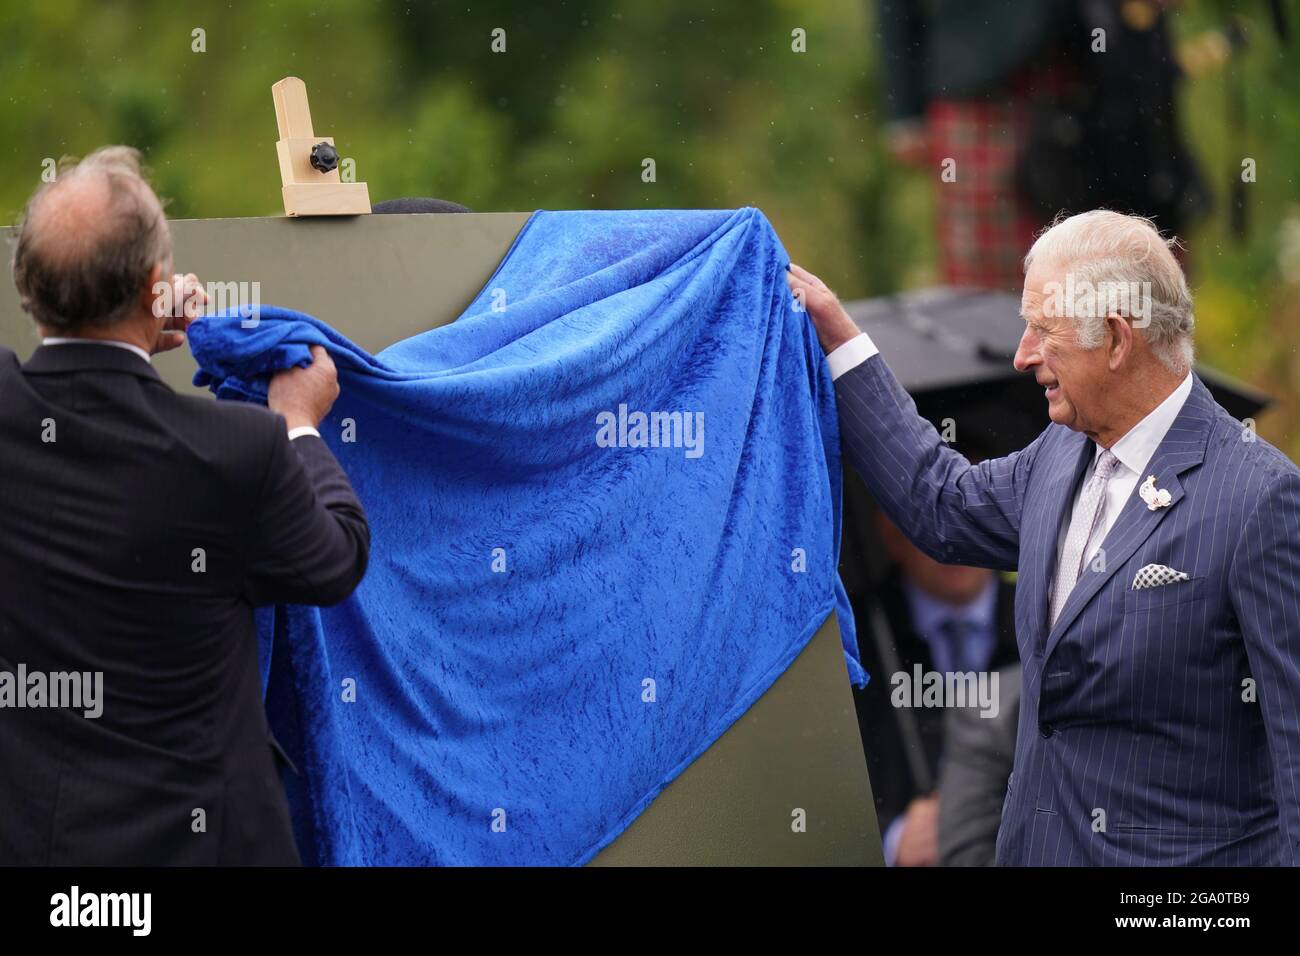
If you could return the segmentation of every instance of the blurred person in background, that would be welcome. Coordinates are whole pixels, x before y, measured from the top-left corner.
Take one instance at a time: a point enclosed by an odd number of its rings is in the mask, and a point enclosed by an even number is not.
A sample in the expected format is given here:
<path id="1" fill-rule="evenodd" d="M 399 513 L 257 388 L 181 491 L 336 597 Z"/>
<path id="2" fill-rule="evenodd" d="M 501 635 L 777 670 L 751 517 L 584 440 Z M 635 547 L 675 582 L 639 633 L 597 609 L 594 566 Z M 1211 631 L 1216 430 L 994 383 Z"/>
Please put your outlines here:
<path id="1" fill-rule="evenodd" d="M 983 672 L 1017 662 L 1014 622 L 1014 586 L 990 570 L 938 563 L 910 542 L 882 512 L 877 511 L 877 530 L 892 565 L 876 592 L 874 604 L 860 620 L 860 650 L 863 666 L 874 679 L 853 692 L 887 865 L 927 866 L 939 863 L 941 798 L 937 788 L 941 760 L 948 747 L 944 708 L 893 706 L 891 676 L 901 672 L 911 675 L 918 664 L 923 673 Z"/>
<path id="2" fill-rule="evenodd" d="M 1022 283 L 1021 258 L 1036 234 L 1059 213 L 1108 208 L 1152 218 L 1166 232 L 1181 233 L 1208 209 L 1208 193 L 1179 133 L 1174 92 L 1180 73 L 1169 38 L 1163 0 L 877 0 L 877 16 L 888 122 L 884 130 L 888 147 L 900 161 L 932 171 L 936 178 L 936 239 L 941 284 L 1018 291 Z"/>
<path id="3" fill-rule="evenodd" d="M 938 853 L 940 866 L 994 866 L 996 861 L 996 843 L 1001 815 L 1014 760 L 1021 687 L 1021 665 L 1017 661 L 1007 663 L 999 669 L 998 704 L 995 715 L 986 715 L 976 708 L 951 707 L 946 716 L 944 728 L 945 749 L 942 755 L 938 786 Z"/>

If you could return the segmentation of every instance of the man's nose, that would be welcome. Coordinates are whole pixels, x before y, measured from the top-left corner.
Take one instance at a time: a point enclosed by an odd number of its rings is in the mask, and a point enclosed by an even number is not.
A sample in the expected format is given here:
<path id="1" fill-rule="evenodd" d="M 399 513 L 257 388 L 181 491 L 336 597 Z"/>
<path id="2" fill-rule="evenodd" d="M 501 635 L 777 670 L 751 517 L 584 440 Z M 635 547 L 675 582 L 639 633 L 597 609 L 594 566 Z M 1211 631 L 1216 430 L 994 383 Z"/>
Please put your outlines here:
<path id="1" fill-rule="evenodd" d="M 1037 352 L 1037 344 L 1036 337 L 1032 335 L 1031 331 L 1027 328 L 1023 334 L 1013 360 L 1013 366 L 1018 372 L 1023 372 L 1041 362 Z"/>

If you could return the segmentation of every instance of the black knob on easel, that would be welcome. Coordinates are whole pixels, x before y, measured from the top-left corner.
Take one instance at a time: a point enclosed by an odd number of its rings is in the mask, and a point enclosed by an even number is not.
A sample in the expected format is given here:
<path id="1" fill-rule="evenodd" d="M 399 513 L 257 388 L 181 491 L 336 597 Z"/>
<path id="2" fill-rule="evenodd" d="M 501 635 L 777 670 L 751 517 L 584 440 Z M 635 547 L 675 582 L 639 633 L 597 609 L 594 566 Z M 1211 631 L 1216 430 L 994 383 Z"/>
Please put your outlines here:
<path id="1" fill-rule="evenodd" d="M 327 173 L 337 168 L 339 157 L 336 148 L 327 142 L 321 142 L 313 145 L 310 156 L 310 165 L 321 173 Z"/>

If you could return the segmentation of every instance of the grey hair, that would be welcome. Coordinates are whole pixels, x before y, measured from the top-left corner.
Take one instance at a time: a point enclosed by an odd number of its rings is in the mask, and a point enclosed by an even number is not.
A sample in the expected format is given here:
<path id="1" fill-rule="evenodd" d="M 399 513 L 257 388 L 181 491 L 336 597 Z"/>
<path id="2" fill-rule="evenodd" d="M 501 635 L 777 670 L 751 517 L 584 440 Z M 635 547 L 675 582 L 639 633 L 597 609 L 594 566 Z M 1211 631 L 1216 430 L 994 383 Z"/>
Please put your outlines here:
<path id="1" fill-rule="evenodd" d="M 1099 209 L 1067 217 L 1059 217 L 1038 236 L 1024 259 L 1025 273 L 1039 257 L 1062 266 L 1077 287 L 1089 289 L 1150 289 L 1148 325 L 1140 329 L 1158 361 L 1175 373 L 1186 373 L 1191 367 L 1194 357 L 1192 334 L 1195 326 L 1193 300 L 1182 268 L 1173 252 L 1179 241 L 1161 237 L 1153 222 L 1143 217 Z M 1107 316 L 1113 312 L 1132 319 L 1132 306 L 1116 308 L 1074 309 L 1079 345 L 1087 350 L 1101 345 Z"/>
<path id="2" fill-rule="evenodd" d="M 79 162 L 68 158 L 61 162 L 54 182 L 43 184 L 30 198 L 18 227 L 11 267 L 22 307 L 37 322 L 55 332 L 74 332 L 81 328 L 108 328 L 129 315 L 155 265 L 163 264 L 169 272 L 172 253 L 170 232 L 161 205 L 142 174 L 138 150 L 123 146 L 108 146 L 95 151 Z M 104 221 L 87 223 L 49 223 L 40 209 L 52 190 L 68 182 L 93 176 L 102 177 L 108 192 Z"/>

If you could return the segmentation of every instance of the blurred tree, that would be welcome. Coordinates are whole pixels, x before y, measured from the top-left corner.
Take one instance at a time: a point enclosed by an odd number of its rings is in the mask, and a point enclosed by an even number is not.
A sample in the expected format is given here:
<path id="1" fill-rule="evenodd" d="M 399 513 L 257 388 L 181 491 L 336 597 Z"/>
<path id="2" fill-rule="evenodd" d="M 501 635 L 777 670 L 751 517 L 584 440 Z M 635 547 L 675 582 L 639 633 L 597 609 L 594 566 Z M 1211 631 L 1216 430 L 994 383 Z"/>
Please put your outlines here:
<path id="1" fill-rule="evenodd" d="M 906 171 L 887 156 L 881 141 L 877 43 L 870 0 L 770 0 L 704 5 L 688 0 L 563 0 L 533 4 L 463 0 L 281 0 L 275 3 L 47 0 L 0 7 L 0 209 L 12 219 L 39 181 L 44 160 L 122 140 L 143 148 L 173 217 L 280 214 L 270 84 L 290 73 L 306 80 L 318 129 L 334 136 L 376 198 L 431 194 L 479 209 L 709 207 L 757 206 L 770 216 L 793 258 L 819 271 L 844 297 L 883 294 L 933 281 L 932 194 L 938 171 Z M 1250 43 L 1227 67 L 1196 78 L 1183 88 L 1190 137 L 1212 177 L 1218 212 L 1191 235 L 1202 356 L 1282 396 L 1280 407 L 1261 422 L 1261 433 L 1300 458 L 1297 277 L 1284 278 L 1279 237 L 1299 218 L 1300 95 L 1294 50 L 1287 53 L 1269 31 L 1266 0 L 1188 0 L 1178 6 L 1173 25 L 1181 38 L 1220 28 L 1234 11 L 1244 18 Z M 1253 228 L 1240 242 L 1227 229 L 1228 185 L 1246 156 L 1255 159 L 1259 177 L 1246 188 Z M 1243 117 L 1229 117 L 1226 81 L 1231 74 L 1241 79 Z M 492 30 L 506 30 L 506 51 L 492 52 Z M 1283 0 L 1294 22 L 1300 21 L 1300 0 Z M 646 158 L 655 160 L 655 182 L 641 178 Z M 194 51 L 194 30 L 204 30 L 205 53 Z M 802 31 L 805 53 L 795 50 L 795 30 Z"/>

